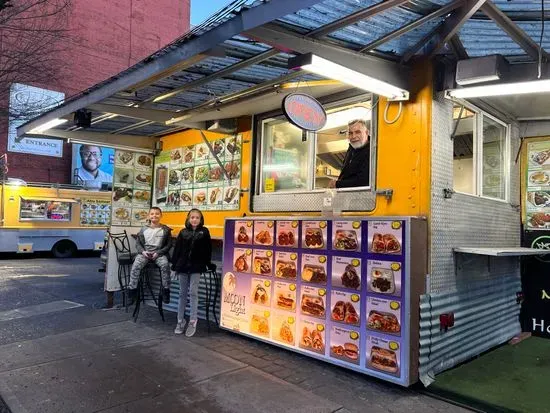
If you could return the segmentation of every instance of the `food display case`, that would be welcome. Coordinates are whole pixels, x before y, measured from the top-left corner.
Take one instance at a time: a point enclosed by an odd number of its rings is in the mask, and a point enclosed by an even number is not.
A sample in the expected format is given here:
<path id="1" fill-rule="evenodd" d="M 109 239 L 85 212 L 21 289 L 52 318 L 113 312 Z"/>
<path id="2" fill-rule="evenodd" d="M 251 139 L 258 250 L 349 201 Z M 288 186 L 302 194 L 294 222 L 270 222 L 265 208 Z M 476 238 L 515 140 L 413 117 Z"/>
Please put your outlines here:
<path id="1" fill-rule="evenodd" d="M 71 221 L 71 204 L 76 202 L 75 200 L 65 199 L 31 199 L 21 198 L 20 207 L 20 221 Z"/>
<path id="2" fill-rule="evenodd" d="M 268 218 L 226 219 L 224 244 L 221 318 L 222 328 L 256 338 L 319 359 L 405 386 L 417 381 L 418 351 L 418 297 L 423 292 L 427 261 L 427 244 L 425 220 L 411 217 L 387 218 L 368 218 L 308 219 L 301 217 Z"/>

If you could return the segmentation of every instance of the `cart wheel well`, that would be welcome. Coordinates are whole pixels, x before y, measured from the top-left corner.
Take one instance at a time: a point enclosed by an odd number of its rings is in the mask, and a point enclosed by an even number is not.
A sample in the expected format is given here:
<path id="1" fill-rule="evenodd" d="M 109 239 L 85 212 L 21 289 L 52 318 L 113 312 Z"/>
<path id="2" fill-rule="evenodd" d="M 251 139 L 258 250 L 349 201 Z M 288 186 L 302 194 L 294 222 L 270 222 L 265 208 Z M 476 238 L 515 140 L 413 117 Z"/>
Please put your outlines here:
<path id="1" fill-rule="evenodd" d="M 57 258 L 67 258 L 71 257 L 75 254 L 77 250 L 77 246 L 73 241 L 66 239 L 58 241 L 54 244 L 51 251 L 53 255 Z"/>

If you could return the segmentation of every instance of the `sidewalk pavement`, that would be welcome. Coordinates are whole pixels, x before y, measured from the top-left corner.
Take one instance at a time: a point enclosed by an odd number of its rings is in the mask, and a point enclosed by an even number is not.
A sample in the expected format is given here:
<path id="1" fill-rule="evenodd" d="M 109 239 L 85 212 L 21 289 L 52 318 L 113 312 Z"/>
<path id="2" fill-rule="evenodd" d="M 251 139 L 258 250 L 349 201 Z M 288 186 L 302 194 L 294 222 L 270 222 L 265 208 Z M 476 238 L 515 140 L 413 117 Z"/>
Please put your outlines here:
<path id="1" fill-rule="evenodd" d="M 25 341 L 17 341 L 0 346 L 0 393 L 13 413 L 124 412 L 260 412 L 359 412 L 381 413 L 386 412 L 467 412 L 460 408 L 418 393 L 237 335 L 214 328 L 208 333 L 204 322 L 199 322 L 199 330 L 194 338 L 173 335 L 175 316 L 167 313 L 167 322 L 163 324 L 154 308 L 143 308 L 138 323 L 129 322 L 130 315 L 121 310 L 102 311 L 85 308 L 69 309 L 55 314 L 57 319 L 81 320 L 65 331 Z"/>

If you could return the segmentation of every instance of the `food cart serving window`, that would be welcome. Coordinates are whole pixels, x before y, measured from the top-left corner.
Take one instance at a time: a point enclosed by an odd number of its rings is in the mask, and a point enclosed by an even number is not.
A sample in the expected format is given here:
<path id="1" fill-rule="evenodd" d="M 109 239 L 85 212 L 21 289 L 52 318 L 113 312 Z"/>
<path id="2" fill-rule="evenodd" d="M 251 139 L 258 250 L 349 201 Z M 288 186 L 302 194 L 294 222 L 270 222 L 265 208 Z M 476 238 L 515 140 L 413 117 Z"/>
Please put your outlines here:
<path id="1" fill-rule="evenodd" d="M 466 106 L 461 103 L 455 103 L 453 107 L 454 130 L 453 139 L 453 148 L 454 190 L 462 193 L 505 201 L 509 199 L 508 192 L 510 177 L 506 161 L 510 155 L 509 127 L 505 124 L 488 114 L 472 106 Z"/>
<path id="2" fill-rule="evenodd" d="M 328 188 L 332 187 L 340 175 L 350 144 L 348 137 L 348 123 L 359 120 L 358 129 L 362 130 L 369 139 L 366 144 L 369 158 L 366 163 L 361 163 L 361 167 L 367 169 L 366 174 L 367 179 L 361 182 L 368 182 L 368 176 L 373 163 L 370 158 L 373 134 L 370 134 L 372 114 L 370 98 L 350 103 L 339 102 L 327 108 L 327 123 L 321 130 L 314 132 L 309 131 L 305 132 L 285 120 L 283 116 L 264 118 L 260 123 L 260 165 L 258 173 L 258 184 L 257 193 L 305 192 L 324 191 Z M 368 189 L 369 184 L 365 185 L 345 185 Z"/>
<path id="3" fill-rule="evenodd" d="M 20 207 L 20 221 L 71 221 L 71 204 L 77 201 L 70 199 L 41 199 L 35 198 L 31 199 L 21 198 Z"/>

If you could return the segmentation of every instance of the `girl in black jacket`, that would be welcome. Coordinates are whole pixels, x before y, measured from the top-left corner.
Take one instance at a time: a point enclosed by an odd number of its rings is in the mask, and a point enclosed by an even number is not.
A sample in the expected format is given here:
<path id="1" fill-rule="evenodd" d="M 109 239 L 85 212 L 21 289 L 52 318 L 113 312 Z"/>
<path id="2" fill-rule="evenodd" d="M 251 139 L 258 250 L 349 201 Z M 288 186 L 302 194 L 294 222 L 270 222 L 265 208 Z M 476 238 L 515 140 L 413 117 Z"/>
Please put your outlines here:
<path id="1" fill-rule="evenodd" d="M 190 321 L 185 336 L 190 337 L 195 334 L 197 322 L 198 294 L 198 289 L 200 278 L 200 274 L 206 271 L 211 262 L 211 254 L 212 250 L 209 230 L 204 225 L 204 217 L 200 210 L 196 209 L 192 209 L 188 213 L 185 224 L 185 228 L 181 230 L 177 238 L 172 258 L 172 269 L 178 275 L 180 288 L 179 293 L 178 319 L 174 334 L 182 334 L 186 326 L 186 322 L 184 317 L 188 292 L 190 296 Z"/>

